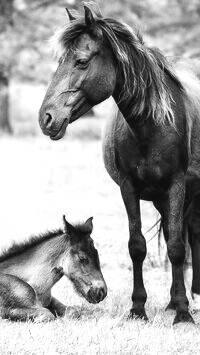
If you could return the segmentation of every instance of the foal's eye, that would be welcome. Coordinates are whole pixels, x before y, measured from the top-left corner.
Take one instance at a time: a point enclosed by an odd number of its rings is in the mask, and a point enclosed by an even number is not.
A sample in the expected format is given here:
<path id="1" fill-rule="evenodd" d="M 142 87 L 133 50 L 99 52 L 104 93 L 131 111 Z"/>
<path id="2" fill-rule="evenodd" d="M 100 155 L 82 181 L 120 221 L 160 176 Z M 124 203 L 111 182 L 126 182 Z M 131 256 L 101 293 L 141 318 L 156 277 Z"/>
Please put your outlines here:
<path id="1" fill-rule="evenodd" d="M 79 59 L 77 60 L 75 65 L 80 68 L 83 69 L 87 68 L 88 64 L 89 64 L 89 60 L 87 59 Z"/>
<path id="2" fill-rule="evenodd" d="M 83 256 L 79 256 L 79 259 L 82 264 L 85 265 L 88 263 L 88 258 L 87 258 Z"/>

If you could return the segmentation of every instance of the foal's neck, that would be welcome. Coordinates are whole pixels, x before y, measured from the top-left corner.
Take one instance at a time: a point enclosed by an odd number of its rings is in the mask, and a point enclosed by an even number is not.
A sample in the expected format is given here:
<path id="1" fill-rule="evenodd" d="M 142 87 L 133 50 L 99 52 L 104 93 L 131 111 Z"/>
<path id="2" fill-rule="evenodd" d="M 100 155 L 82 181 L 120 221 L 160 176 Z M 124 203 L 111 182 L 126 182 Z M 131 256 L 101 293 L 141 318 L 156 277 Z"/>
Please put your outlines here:
<path id="1" fill-rule="evenodd" d="M 0 263 L 0 272 L 2 272 L 14 275 L 20 278 L 29 283 L 33 286 L 38 283 L 51 282 L 51 273 L 54 268 L 59 266 L 60 261 L 63 255 L 67 248 L 67 242 L 65 236 L 62 234 L 49 239 L 43 241 L 29 248 L 23 252 L 17 255 L 7 259 Z"/>

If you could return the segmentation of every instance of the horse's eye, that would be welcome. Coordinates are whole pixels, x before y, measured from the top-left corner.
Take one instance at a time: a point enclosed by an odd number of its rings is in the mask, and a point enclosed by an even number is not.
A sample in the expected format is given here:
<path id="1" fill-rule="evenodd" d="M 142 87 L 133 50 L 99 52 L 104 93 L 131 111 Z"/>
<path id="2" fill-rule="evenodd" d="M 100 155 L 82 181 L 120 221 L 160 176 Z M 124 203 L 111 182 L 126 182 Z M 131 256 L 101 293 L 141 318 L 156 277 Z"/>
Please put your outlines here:
<path id="1" fill-rule="evenodd" d="M 89 60 L 87 59 L 78 59 L 76 62 L 76 66 L 82 69 L 88 68 L 87 67 L 89 63 Z"/>

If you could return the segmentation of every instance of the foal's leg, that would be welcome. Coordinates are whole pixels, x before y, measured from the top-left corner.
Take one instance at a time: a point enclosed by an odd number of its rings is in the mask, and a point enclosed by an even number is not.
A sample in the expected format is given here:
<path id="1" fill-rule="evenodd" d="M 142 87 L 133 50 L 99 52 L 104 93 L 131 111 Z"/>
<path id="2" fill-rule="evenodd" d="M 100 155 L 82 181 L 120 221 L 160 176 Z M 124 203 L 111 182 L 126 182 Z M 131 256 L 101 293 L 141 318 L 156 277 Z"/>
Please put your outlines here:
<path id="1" fill-rule="evenodd" d="M 65 315 L 66 307 L 65 305 L 60 302 L 60 301 L 53 297 L 52 296 L 51 301 L 48 307 L 48 308 L 54 315 L 55 316 L 61 316 L 61 317 Z"/>
<path id="2" fill-rule="evenodd" d="M 135 316 L 141 318 L 148 319 L 146 315 L 144 306 L 146 301 L 147 297 L 146 291 L 144 287 L 142 270 L 143 264 L 146 254 L 146 242 L 144 237 L 141 232 L 140 204 L 139 203 L 139 193 L 133 186 L 132 179 L 128 176 L 120 176 L 120 187 L 122 196 L 126 209 L 128 215 L 130 236 L 129 243 L 129 251 L 133 264 L 133 269 L 134 285 L 132 297 L 133 304 L 130 313 L 131 317 Z"/>
<path id="3" fill-rule="evenodd" d="M 54 320 L 55 320 L 55 318 L 53 314 L 47 309 L 43 307 L 32 306 L 34 307 L 29 307 L 15 308 L 7 309 L 5 314 L 3 318 L 9 319 L 15 321 L 27 321 L 29 320 L 43 322 L 48 322 Z"/>
<path id="4" fill-rule="evenodd" d="M 175 303 L 176 309 L 176 316 L 174 320 L 174 324 L 183 321 L 194 321 L 188 311 L 188 305 L 189 303 L 186 294 L 183 272 L 183 265 L 185 257 L 185 246 L 182 238 L 183 222 L 183 209 L 185 193 L 184 175 L 181 173 L 175 177 L 174 177 L 168 192 L 168 199 L 167 197 L 168 208 L 165 213 L 165 219 L 168 223 L 169 239 L 168 237 L 167 245 L 168 255 L 172 265 L 172 278 L 171 297 L 172 307 Z"/>
<path id="5" fill-rule="evenodd" d="M 37 298 L 35 290 L 26 282 L 17 277 L 13 275 L 7 274 L 2 273 L 0 279 L 0 316 L 6 319 L 23 321 L 27 320 L 31 320 L 48 321 L 55 319 L 54 315 L 48 310 L 40 305 Z"/>

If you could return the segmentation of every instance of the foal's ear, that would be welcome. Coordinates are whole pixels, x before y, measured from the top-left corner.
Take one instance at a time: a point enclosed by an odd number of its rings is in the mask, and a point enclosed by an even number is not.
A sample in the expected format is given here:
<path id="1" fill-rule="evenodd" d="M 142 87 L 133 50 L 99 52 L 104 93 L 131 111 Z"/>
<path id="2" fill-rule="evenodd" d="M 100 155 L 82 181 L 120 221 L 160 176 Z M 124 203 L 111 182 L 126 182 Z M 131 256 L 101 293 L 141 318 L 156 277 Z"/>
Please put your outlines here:
<path id="1" fill-rule="evenodd" d="M 92 233 L 93 227 L 93 222 L 92 224 L 93 217 L 89 217 L 91 218 L 87 219 L 84 225 L 85 225 L 86 229 L 88 232 L 88 233 Z"/>
<path id="2" fill-rule="evenodd" d="M 66 10 L 66 11 L 69 18 L 70 22 L 76 20 L 76 18 L 72 15 L 68 9 L 67 7 Z"/>
<path id="3" fill-rule="evenodd" d="M 63 216 L 64 232 L 65 233 L 69 235 L 70 236 L 72 236 L 74 234 L 75 230 L 75 229 L 66 219 L 64 214 Z"/>

